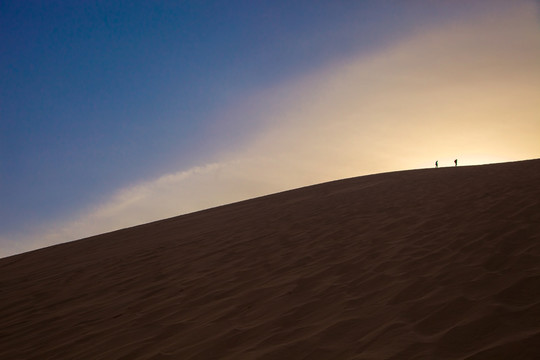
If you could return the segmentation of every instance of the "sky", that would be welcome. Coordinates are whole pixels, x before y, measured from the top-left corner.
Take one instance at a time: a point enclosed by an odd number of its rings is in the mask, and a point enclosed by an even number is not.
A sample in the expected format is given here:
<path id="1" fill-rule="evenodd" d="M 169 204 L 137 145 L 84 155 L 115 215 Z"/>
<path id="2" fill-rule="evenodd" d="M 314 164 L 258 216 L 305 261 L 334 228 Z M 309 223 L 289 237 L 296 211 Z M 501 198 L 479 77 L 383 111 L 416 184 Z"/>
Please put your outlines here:
<path id="1" fill-rule="evenodd" d="M 332 180 L 375 173 L 433 167 L 437 159 L 440 166 L 467 165 L 540 158 L 540 2 L 531 0 L 381 1 L 82 1 L 12 1 L 0 1 L 0 257 L 258 196 Z"/>

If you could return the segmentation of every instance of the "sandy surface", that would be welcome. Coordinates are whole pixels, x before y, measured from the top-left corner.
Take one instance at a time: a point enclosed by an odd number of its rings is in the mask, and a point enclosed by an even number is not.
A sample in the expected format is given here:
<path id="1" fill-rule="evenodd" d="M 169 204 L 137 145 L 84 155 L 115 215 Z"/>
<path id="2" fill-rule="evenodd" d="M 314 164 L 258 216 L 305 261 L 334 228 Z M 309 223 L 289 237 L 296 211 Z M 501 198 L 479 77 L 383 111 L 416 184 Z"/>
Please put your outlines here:
<path id="1" fill-rule="evenodd" d="M 419 170 L 373 175 L 317 185 L 169 219 L 11 257 L 0 259 L 0 359 L 478 359 L 540 359 L 540 160 L 482 166 Z"/>

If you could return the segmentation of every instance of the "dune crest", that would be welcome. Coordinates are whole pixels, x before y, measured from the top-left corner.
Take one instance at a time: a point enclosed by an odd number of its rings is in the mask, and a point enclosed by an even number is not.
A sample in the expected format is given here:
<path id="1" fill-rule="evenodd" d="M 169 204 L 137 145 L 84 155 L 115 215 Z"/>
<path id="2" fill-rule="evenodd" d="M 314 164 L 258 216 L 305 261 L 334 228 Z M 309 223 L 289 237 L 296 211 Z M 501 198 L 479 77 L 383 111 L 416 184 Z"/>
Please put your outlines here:
<path id="1" fill-rule="evenodd" d="M 321 184 L 232 204 L 0 259 L 0 317 L 2 324 L 0 339 L 0 359 L 467 359 L 540 359 L 540 172 L 540 159 L 518 162 L 480 166 L 415 170 L 373 175 Z"/>

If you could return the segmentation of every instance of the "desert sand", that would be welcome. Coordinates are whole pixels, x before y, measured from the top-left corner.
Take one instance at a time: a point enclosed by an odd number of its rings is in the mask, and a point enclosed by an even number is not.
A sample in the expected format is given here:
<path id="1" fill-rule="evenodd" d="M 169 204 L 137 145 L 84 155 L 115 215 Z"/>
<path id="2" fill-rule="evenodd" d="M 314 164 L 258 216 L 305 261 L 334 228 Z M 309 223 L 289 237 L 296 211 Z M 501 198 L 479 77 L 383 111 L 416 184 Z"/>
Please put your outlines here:
<path id="1" fill-rule="evenodd" d="M 0 259 L 0 359 L 351 359 L 540 359 L 540 159 L 491 165 L 413 170 L 365 176 L 321 184 L 236 203 Z"/>

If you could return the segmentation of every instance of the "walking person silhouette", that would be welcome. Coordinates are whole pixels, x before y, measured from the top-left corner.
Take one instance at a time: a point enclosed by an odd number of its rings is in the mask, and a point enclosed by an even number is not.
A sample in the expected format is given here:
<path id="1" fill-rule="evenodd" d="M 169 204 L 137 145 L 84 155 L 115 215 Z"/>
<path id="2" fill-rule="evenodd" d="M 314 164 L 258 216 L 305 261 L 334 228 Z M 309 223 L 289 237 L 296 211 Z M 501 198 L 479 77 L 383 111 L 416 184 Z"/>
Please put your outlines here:
<path id="1" fill-rule="evenodd" d="M 456 168 L 457 166 L 458 161 L 456 158 L 454 161 Z"/>

